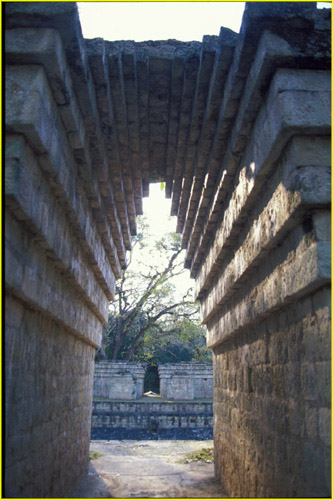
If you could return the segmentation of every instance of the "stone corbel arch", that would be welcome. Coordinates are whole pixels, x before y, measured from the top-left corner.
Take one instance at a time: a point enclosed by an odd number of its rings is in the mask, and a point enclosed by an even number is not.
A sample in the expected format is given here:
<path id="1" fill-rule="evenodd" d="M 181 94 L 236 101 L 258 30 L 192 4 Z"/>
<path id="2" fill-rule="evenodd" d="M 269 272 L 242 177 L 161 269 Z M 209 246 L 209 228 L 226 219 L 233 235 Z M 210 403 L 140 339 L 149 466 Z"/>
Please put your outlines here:
<path id="1" fill-rule="evenodd" d="M 229 496 L 269 497 L 330 496 L 329 408 L 330 332 L 329 314 L 330 294 L 330 10 L 317 10 L 315 2 L 248 3 L 239 35 L 222 28 L 219 36 L 205 36 L 202 42 L 163 41 L 139 43 L 83 39 L 76 4 L 69 2 L 7 2 L 5 6 L 6 117 L 5 174 L 6 272 L 6 496 L 53 497 L 68 495 L 87 468 L 95 348 L 99 346 L 102 325 L 107 319 L 107 308 L 136 230 L 136 216 L 142 212 L 142 197 L 148 195 L 150 182 L 164 180 L 186 251 L 185 267 L 190 267 L 214 359 L 214 394 L 216 470 Z"/>

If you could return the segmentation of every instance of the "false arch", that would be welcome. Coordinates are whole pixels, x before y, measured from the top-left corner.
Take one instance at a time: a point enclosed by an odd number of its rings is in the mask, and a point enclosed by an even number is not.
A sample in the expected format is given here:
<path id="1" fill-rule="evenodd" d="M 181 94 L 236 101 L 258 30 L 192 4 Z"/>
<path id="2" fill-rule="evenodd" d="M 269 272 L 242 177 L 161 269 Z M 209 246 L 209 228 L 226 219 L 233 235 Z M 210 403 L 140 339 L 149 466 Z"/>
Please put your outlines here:
<path id="1" fill-rule="evenodd" d="M 202 42 L 156 41 L 146 42 L 83 40 L 75 3 L 15 3 L 5 5 L 6 95 L 6 142 L 5 161 L 7 336 L 7 399 L 8 416 L 21 412 L 22 418 L 8 420 L 8 495 L 59 496 L 83 473 L 87 464 L 94 350 L 99 344 L 108 306 L 136 230 L 136 216 L 142 213 L 142 197 L 149 195 L 149 182 L 164 181 L 186 252 L 185 264 L 191 271 L 214 356 L 214 388 L 217 460 L 216 471 L 231 496 L 296 496 L 327 496 L 329 490 L 327 430 L 325 426 L 330 402 L 325 387 L 329 370 L 329 336 L 330 236 L 330 11 L 316 9 L 316 3 L 247 4 L 240 35 L 222 27 L 219 37 L 205 36 Z M 75 463 L 71 476 L 57 459 L 33 482 L 27 472 L 29 459 L 12 446 L 20 433 L 41 461 L 45 460 L 31 429 L 48 436 L 48 456 L 57 456 L 63 448 Z M 280 452 L 283 440 L 302 449 L 306 458 L 291 458 L 286 470 L 283 453 L 274 455 L 259 443 L 269 440 Z M 309 414 L 317 423 L 317 436 L 311 434 L 310 419 L 301 440 L 293 421 Z M 248 480 L 238 481 L 231 462 L 250 472 Z M 30 422 L 29 409 L 36 402 L 42 411 Z M 73 414 L 77 423 L 73 434 L 65 435 Z M 316 478 L 306 475 L 308 468 L 318 471 L 316 456 L 322 464 Z M 312 338 L 315 360 L 310 352 L 309 326 L 315 324 Z M 267 472 L 255 468 L 255 460 L 268 462 Z M 43 345 L 41 356 L 23 356 L 29 345 L 34 354 Z M 285 359 L 277 346 L 283 342 L 288 346 Z M 253 425 L 253 414 L 265 424 L 259 428 Z M 26 346 L 17 359 L 16 343 Z M 60 361 L 62 348 L 72 353 Z M 63 474 L 57 485 L 51 478 Z M 268 407 L 276 408 L 274 420 Z M 24 332 L 32 332 L 28 344 Z M 22 397 L 14 396 L 19 385 Z M 19 471 L 22 484 L 15 483 Z M 228 450 L 228 460 L 220 450 Z M 233 412 L 234 422 L 227 418 Z"/>

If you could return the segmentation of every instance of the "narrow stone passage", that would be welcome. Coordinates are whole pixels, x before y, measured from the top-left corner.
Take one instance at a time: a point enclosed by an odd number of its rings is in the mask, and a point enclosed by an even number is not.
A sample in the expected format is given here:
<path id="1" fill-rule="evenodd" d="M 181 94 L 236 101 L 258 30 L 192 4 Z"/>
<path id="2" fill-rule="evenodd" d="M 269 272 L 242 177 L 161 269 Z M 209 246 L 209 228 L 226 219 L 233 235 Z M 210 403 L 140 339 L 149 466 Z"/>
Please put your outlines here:
<path id="1" fill-rule="evenodd" d="M 99 457 L 90 462 L 89 474 L 80 484 L 73 498 L 226 498 L 219 483 L 214 476 L 214 463 L 192 462 L 186 463 L 186 454 L 213 446 L 213 441 L 178 441 L 174 440 L 144 441 L 130 441 L 91 441 L 90 450 L 101 453 Z"/>

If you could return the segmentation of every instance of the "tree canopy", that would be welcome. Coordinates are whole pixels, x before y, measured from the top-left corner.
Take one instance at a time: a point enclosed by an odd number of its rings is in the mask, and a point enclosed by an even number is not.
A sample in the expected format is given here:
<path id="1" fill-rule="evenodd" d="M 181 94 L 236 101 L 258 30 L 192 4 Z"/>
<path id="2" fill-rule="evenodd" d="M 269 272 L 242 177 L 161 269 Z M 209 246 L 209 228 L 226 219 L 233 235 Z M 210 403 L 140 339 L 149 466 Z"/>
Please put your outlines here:
<path id="1" fill-rule="evenodd" d="M 158 240 L 150 241 L 148 221 L 140 216 L 138 223 L 138 234 L 135 238 L 127 269 L 123 271 L 116 287 L 116 299 L 110 306 L 108 322 L 104 329 L 102 355 L 110 360 L 132 360 L 159 363 L 196 360 L 197 361 L 211 361 L 210 353 L 206 347 L 204 327 L 200 326 L 198 306 L 193 299 L 193 292 L 191 288 L 180 296 L 177 290 L 177 284 L 185 272 L 182 262 L 180 236 L 175 233 L 169 233 Z"/>

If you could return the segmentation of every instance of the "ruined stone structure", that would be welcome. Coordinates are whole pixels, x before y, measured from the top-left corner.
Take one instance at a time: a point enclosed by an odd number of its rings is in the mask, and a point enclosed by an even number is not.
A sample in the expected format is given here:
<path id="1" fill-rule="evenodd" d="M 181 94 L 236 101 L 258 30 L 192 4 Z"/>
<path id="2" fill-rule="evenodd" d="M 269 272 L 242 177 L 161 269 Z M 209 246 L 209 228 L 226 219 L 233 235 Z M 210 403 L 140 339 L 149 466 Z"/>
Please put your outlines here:
<path id="1" fill-rule="evenodd" d="M 136 231 L 136 216 L 142 212 L 142 196 L 148 196 L 149 182 L 164 179 L 186 254 L 185 265 L 191 270 L 214 358 L 214 421 L 216 472 L 229 496 L 270 497 L 330 496 L 330 78 L 330 10 L 316 10 L 316 3 L 248 3 L 239 36 L 223 27 L 219 36 L 205 36 L 202 43 L 176 41 L 137 43 L 83 39 L 75 3 L 5 3 L 6 95 L 5 207 L 6 237 L 6 412 L 6 496 L 41 497 L 70 496 L 77 479 L 87 472 L 94 355 L 107 314 L 108 301 L 113 299 L 115 282 L 126 263 L 126 252 Z"/>
<path id="2" fill-rule="evenodd" d="M 137 399 L 143 395 L 143 391 L 145 371 L 145 367 L 141 364 L 137 363 L 117 361 L 118 362 L 102 361 L 95 364 L 93 396 L 95 397 L 111 399 Z"/>
<path id="3" fill-rule="evenodd" d="M 213 424 L 213 403 L 208 401 L 169 402 L 158 398 L 150 398 L 152 401 L 132 401 L 128 402 L 120 401 L 93 401 L 92 424 L 92 436 L 97 435 L 101 438 L 108 439 L 116 439 L 123 435 L 128 435 L 131 440 L 140 438 L 149 439 L 156 437 L 171 437 L 178 434 L 182 440 L 188 436 L 194 439 L 202 434 L 202 430 L 206 431 L 205 435 L 211 439 Z"/>
<path id="4" fill-rule="evenodd" d="M 196 363 L 188 362 L 190 363 L 179 363 L 167 364 L 158 366 L 158 371 L 160 379 L 160 395 L 166 399 L 179 400 L 208 399 L 213 397 L 213 373 L 212 366 Z M 98 398 L 127 400 L 128 399 L 136 399 L 142 396 L 143 394 L 146 365 L 140 363 L 120 361 L 101 361 L 95 364 L 94 378 L 93 397 Z"/>
<path id="5" fill-rule="evenodd" d="M 211 366 L 203 364 L 187 362 L 189 363 L 170 363 L 158 366 L 158 371 L 160 379 L 160 395 L 169 400 L 183 400 L 208 399 L 213 397 L 213 371 Z"/>

